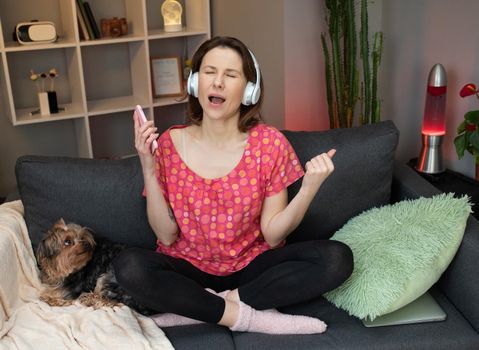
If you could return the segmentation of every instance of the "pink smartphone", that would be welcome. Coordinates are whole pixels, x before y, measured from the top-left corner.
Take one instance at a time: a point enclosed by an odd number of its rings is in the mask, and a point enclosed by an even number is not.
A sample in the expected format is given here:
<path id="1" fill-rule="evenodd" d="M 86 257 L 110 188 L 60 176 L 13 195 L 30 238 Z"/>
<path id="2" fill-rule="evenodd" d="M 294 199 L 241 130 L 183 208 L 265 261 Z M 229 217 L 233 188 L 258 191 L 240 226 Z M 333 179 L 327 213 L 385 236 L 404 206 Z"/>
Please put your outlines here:
<path id="1" fill-rule="evenodd" d="M 136 113 L 138 117 L 139 116 L 140 125 L 143 125 L 147 120 L 142 108 L 140 105 L 136 105 L 134 113 Z M 154 151 L 158 148 L 158 144 L 156 140 L 154 140 L 151 145 L 151 152 L 154 153 Z"/>

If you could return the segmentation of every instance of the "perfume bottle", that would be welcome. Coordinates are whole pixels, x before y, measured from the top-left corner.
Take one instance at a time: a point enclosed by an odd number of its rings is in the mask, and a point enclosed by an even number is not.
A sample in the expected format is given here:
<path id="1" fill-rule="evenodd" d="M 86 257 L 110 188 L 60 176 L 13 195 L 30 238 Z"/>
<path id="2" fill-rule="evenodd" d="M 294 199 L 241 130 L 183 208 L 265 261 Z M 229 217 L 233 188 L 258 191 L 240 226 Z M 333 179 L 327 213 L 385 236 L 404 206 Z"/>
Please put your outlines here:
<path id="1" fill-rule="evenodd" d="M 437 174 L 445 171 L 442 154 L 442 144 L 443 138 L 446 132 L 445 113 L 446 101 L 447 83 L 446 72 L 444 68 L 441 64 L 434 65 L 429 74 L 422 128 L 422 147 L 420 155 L 417 162 L 416 169 L 421 172 L 431 174 Z"/>

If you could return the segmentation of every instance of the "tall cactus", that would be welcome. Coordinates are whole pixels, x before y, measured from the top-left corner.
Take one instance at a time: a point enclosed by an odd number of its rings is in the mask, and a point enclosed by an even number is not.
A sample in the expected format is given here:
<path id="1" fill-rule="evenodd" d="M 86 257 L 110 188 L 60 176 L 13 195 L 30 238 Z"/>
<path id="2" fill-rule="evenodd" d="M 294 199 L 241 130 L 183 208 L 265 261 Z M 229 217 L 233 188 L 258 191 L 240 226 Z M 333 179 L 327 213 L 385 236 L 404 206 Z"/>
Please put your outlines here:
<path id="1" fill-rule="evenodd" d="M 329 29 L 329 44 L 327 41 L 325 35 L 321 33 L 321 40 L 325 64 L 326 89 L 327 93 L 329 119 L 331 128 L 344 127 L 352 127 L 354 122 L 357 102 L 361 100 L 361 108 L 359 120 L 360 124 L 380 121 L 380 102 L 377 96 L 377 77 L 382 51 L 382 33 L 375 33 L 375 39 L 372 54 L 372 71 L 370 67 L 370 58 L 368 32 L 367 0 L 361 0 L 361 26 L 359 35 L 360 45 L 360 57 L 362 61 L 362 78 L 360 91 L 359 72 L 357 62 L 357 41 L 355 5 L 355 0 L 325 0 L 327 15 L 326 19 Z"/>

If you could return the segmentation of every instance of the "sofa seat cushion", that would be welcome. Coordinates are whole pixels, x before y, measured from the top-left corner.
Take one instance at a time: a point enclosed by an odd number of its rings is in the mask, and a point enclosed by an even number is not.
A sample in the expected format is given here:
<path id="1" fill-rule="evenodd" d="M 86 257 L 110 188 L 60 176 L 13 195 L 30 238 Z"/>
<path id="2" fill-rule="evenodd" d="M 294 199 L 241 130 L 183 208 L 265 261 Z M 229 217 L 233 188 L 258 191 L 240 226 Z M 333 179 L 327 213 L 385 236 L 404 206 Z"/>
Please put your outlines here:
<path id="1" fill-rule="evenodd" d="M 143 177 L 138 157 L 119 160 L 102 160 L 61 157 L 23 156 L 18 159 L 15 168 L 18 188 L 25 210 L 25 219 L 34 250 L 45 233 L 62 216 L 66 222 L 73 222 L 91 229 L 98 235 L 120 243 L 154 249 L 156 238 L 149 225 L 146 215 L 146 200 L 142 197 Z"/>
<path id="2" fill-rule="evenodd" d="M 224 350 L 235 349 L 232 337 L 232 333 L 228 328 L 212 324 L 195 324 L 197 325 L 168 327 L 161 328 L 176 350 L 206 349 L 211 350 Z"/>
<path id="3" fill-rule="evenodd" d="M 394 165 L 394 156 L 398 141 L 399 133 L 392 121 L 385 121 L 380 123 L 351 128 L 312 132 L 283 131 L 285 135 L 293 146 L 303 166 L 308 161 L 315 156 L 332 148 L 338 150 L 333 158 L 335 169 L 331 176 L 325 181 L 320 190 L 312 202 L 300 225 L 288 238 L 288 242 L 294 242 L 329 238 L 351 218 L 368 209 L 389 203 L 391 196 L 391 188 Z M 302 181 L 298 181 L 287 189 L 290 199 L 296 194 L 300 187 Z"/>
<path id="4" fill-rule="evenodd" d="M 365 327 L 359 319 L 348 315 L 345 311 L 338 309 L 321 297 L 313 301 L 281 309 L 282 312 L 305 315 L 320 318 L 328 324 L 326 333 L 314 335 L 272 335 L 253 333 L 233 333 L 234 342 L 236 349 L 314 350 L 320 349 L 363 350 L 397 350 L 402 349 L 439 350 L 462 349 L 479 349 L 479 335 L 454 307 L 447 298 L 434 288 L 431 293 L 448 315 L 446 321 L 416 324 L 371 328 Z"/>
<path id="5" fill-rule="evenodd" d="M 467 220 L 472 208 L 468 197 L 454 198 L 452 193 L 436 195 L 431 198 L 421 198 L 414 200 L 407 200 L 367 211 L 350 220 L 346 225 L 333 235 L 332 239 L 343 242 L 351 248 L 354 258 L 354 270 L 349 279 L 339 287 L 325 295 L 327 299 L 357 317 L 371 319 L 394 311 L 411 302 L 426 292 L 440 277 L 452 260 L 462 240 Z"/>

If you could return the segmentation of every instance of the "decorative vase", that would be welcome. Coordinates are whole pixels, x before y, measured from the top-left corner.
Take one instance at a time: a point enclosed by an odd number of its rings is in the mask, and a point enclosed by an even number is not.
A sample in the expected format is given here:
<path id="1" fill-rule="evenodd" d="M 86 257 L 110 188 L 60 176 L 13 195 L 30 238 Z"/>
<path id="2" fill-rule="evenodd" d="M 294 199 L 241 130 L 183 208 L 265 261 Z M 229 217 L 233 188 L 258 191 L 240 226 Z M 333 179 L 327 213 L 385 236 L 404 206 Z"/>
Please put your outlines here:
<path id="1" fill-rule="evenodd" d="M 50 113 L 50 108 L 48 94 L 47 92 L 39 92 L 38 95 L 39 104 L 40 114 L 43 115 L 49 115 Z"/>
<path id="2" fill-rule="evenodd" d="M 59 111 L 57 100 L 57 95 L 55 91 L 49 91 L 47 92 L 48 96 L 48 100 L 50 113 L 58 113 Z"/>

